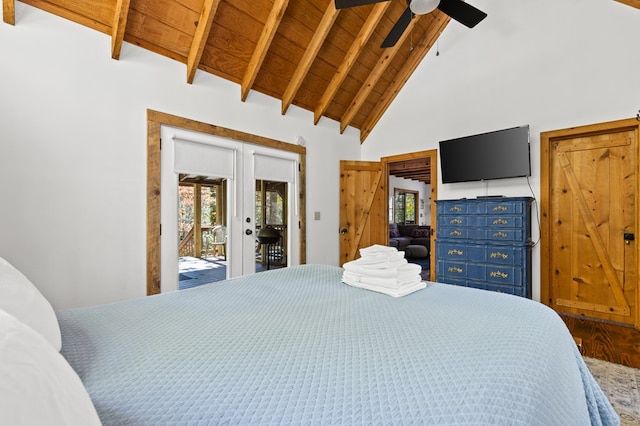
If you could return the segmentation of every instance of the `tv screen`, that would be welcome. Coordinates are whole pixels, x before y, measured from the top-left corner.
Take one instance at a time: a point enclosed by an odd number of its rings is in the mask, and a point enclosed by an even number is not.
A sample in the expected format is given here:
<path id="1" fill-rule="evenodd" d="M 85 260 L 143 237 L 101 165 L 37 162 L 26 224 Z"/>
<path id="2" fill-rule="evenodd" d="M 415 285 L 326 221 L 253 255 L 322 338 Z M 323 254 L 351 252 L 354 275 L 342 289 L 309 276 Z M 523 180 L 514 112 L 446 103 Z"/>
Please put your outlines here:
<path id="1" fill-rule="evenodd" d="M 529 125 L 443 141 L 439 143 L 442 177 L 443 183 L 449 183 L 475 181 L 530 176 L 529 129 Z"/>

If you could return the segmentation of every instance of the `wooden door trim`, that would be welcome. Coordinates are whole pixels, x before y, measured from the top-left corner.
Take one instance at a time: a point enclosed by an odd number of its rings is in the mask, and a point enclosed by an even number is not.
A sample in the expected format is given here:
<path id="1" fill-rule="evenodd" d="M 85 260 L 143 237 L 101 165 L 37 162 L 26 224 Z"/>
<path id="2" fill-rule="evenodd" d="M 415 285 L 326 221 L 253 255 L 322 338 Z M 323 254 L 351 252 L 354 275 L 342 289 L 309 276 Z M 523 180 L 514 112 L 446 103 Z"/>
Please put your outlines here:
<path id="1" fill-rule="evenodd" d="M 435 241 L 437 216 L 435 200 L 437 200 L 438 188 L 437 182 L 438 182 L 437 174 L 438 166 L 437 159 L 438 157 L 436 149 L 428 150 L 389 156 L 381 158 L 383 176 L 386 176 L 387 181 L 385 185 L 385 198 L 387 205 L 387 212 L 389 208 L 388 204 L 389 200 L 389 186 L 388 182 L 389 172 L 389 163 L 393 163 L 427 157 L 430 158 L 430 187 L 431 185 L 430 210 L 431 214 L 430 219 L 431 234 L 430 239 L 430 273 L 435 279 Z M 385 220 L 388 229 L 388 213 Z M 388 245 L 388 232 L 386 244 Z"/>
<path id="2" fill-rule="evenodd" d="M 552 248 L 550 243 L 551 221 L 551 194 L 550 169 L 553 144 L 558 141 L 580 137 L 594 136 L 599 134 L 629 131 L 633 131 L 635 136 L 636 150 L 640 147 L 640 121 L 634 118 L 625 119 L 557 130 L 544 132 L 540 134 L 541 164 L 540 201 L 541 217 L 541 234 L 540 263 L 541 267 L 540 280 L 540 301 L 549 306 L 553 305 L 550 297 L 551 291 L 550 287 L 551 279 L 551 252 Z M 635 201 L 636 223 L 640 223 L 639 194 L 635 193 Z M 635 322 L 637 328 L 640 324 L 640 309 L 636 309 L 636 315 Z M 640 251 L 636 242 L 636 260 L 638 262 Z M 640 186 L 636 181 L 636 192 Z M 638 298 L 640 298 L 640 291 L 636 291 Z M 640 307 L 640 300 L 635 305 Z"/>
<path id="3" fill-rule="evenodd" d="M 160 232 L 161 228 L 160 215 L 161 211 L 160 202 L 161 185 L 160 150 L 161 140 L 160 133 L 162 124 L 225 138 L 241 142 L 297 153 L 300 167 L 299 193 L 300 241 L 300 264 L 306 263 L 306 147 L 243 132 L 161 112 L 147 109 L 147 197 L 146 262 L 147 268 L 146 281 L 147 295 L 161 293 L 160 285 L 161 281 L 160 270 L 161 255 L 160 250 Z"/>

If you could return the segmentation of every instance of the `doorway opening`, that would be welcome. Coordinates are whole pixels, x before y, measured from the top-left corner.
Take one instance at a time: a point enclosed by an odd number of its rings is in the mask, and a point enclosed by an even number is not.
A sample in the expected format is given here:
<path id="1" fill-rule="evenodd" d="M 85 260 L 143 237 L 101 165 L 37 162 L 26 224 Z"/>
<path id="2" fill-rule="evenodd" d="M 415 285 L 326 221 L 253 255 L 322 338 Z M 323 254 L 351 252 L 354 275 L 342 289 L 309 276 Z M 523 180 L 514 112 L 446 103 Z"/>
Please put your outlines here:
<path id="1" fill-rule="evenodd" d="M 173 202 L 172 196 L 177 198 L 177 180 L 173 171 L 185 173 L 193 170 L 181 170 L 175 168 L 174 153 L 176 143 L 180 138 L 202 142 L 206 145 L 219 147 L 213 156 L 196 155 L 198 175 L 212 175 L 206 170 L 215 170 L 215 174 L 226 178 L 228 187 L 224 197 L 228 210 L 226 214 L 228 231 L 228 244 L 226 248 L 228 276 L 232 277 L 253 272 L 255 265 L 255 239 L 253 218 L 244 215 L 243 206 L 249 207 L 248 212 L 254 212 L 254 191 L 244 191 L 243 170 L 252 172 L 251 185 L 255 179 L 279 180 L 289 182 L 290 222 L 298 226 L 288 228 L 287 261 L 289 265 L 306 264 L 306 211 L 305 207 L 306 169 L 306 147 L 222 127 L 152 110 L 147 111 L 147 295 L 177 290 L 177 265 L 168 259 L 177 259 L 177 217 L 177 201 Z M 275 176 L 271 176 L 274 171 L 280 172 Z"/>
<path id="2" fill-rule="evenodd" d="M 432 199 L 435 192 L 435 156 L 433 152 L 421 152 L 385 158 L 387 167 L 388 191 L 388 201 L 389 245 L 405 252 L 405 258 L 411 263 L 419 264 L 422 269 L 421 277 L 426 280 L 431 280 L 432 262 L 432 219 L 434 211 L 432 207 Z"/>

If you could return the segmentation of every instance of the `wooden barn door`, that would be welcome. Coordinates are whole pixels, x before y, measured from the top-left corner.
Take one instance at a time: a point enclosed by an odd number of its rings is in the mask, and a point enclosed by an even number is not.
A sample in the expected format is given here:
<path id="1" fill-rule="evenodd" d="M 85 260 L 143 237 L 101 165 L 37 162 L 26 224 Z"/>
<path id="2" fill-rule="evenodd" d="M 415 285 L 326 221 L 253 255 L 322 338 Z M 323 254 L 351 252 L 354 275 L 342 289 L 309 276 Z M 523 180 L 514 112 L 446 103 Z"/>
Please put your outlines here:
<path id="1" fill-rule="evenodd" d="M 541 292 L 542 300 L 558 312 L 626 324 L 638 327 L 640 323 L 638 308 L 638 243 L 635 239 L 637 234 L 638 216 L 637 206 L 638 194 L 638 121 L 626 120 L 542 134 L 543 162 L 548 161 L 548 171 L 543 170 L 543 188 L 547 188 L 548 203 L 543 199 L 543 217 L 546 221 L 543 227 L 542 274 Z"/>
<path id="2" fill-rule="evenodd" d="M 359 257 L 358 249 L 375 244 L 387 245 L 388 229 L 386 214 L 386 173 L 381 162 L 340 161 L 340 265 Z"/>

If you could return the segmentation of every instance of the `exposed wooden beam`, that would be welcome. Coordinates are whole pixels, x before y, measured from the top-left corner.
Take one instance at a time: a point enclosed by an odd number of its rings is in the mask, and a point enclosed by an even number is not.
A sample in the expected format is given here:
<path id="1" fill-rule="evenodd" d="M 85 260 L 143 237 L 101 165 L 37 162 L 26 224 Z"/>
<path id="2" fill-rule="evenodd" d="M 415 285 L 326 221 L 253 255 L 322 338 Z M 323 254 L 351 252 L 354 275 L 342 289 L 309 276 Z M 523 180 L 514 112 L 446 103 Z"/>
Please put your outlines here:
<path id="1" fill-rule="evenodd" d="M 120 54 L 125 33 L 130 3 L 130 0 L 117 0 L 114 16 L 111 35 L 112 39 L 111 48 L 111 55 L 113 59 L 119 59 Z"/>
<path id="2" fill-rule="evenodd" d="M 389 165 L 389 174 L 404 174 L 411 173 L 422 172 L 430 168 L 430 165 L 423 160 L 419 161 L 408 161 L 406 165 L 402 163 L 398 163 L 398 165 L 392 164 Z"/>
<path id="3" fill-rule="evenodd" d="M 624 4 L 640 9 L 640 0 L 615 0 L 617 1 Z"/>
<path id="4" fill-rule="evenodd" d="M 187 59 L 187 81 L 190 85 L 195 77 L 196 72 L 199 66 L 202 56 L 212 25 L 215 14 L 221 0 L 205 0 L 202 9 L 196 28 Z"/>
<path id="5" fill-rule="evenodd" d="M 15 0 L 3 0 L 3 21 L 8 24 L 13 25 L 15 25 Z"/>
<path id="6" fill-rule="evenodd" d="M 289 0 L 275 0 L 274 4 L 262 32 L 244 75 L 242 80 L 241 89 L 241 101 L 245 101 L 258 73 L 282 18 L 284 15 Z"/>
<path id="7" fill-rule="evenodd" d="M 388 174 L 401 178 L 416 180 L 426 183 L 430 183 L 431 173 L 430 157 L 418 157 L 420 158 L 410 159 L 399 162 L 387 162 Z"/>
<path id="8" fill-rule="evenodd" d="M 394 99 L 434 44 L 439 36 L 450 21 L 450 18 L 442 12 L 438 12 L 437 22 L 430 26 L 430 29 L 414 49 L 413 53 L 408 59 L 397 74 L 395 78 L 385 91 L 383 95 L 369 115 L 367 120 L 361 127 L 360 132 L 360 139 L 362 144 Z"/>
<path id="9" fill-rule="evenodd" d="M 411 21 L 396 44 L 390 48 L 383 49 L 383 53 L 376 65 L 343 115 L 340 124 L 340 133 L 343 133 L 347 126 L 349 126 L 354 117 L 360 109 L 378 81 L 395 56 L 403 46 L 404 41 L 411 33 L 413 27 L 417 21 L 422 16 L 416 15 Z"/>
<path id="10" fill-rule="evenodd" d="M 375 5 L 371 13 L 355 39 L 322 96 L 314 112 L 314 124 L 317 124 L 329 105 L 363 49 L 376 28 L 380 20 L 392 2 L 383 2 Z"/>
<path id="11" fill-rule="evenodd" d="M 318 53 L 339 13 L 335 6 L 334 1 L 330 1 L 319 25 L 316 29 L 313 37 L 309 44 L 290 81 L 283 95 L 282 104 L 282 114 L 284 115 L 291 104 Z"/>
<path id="12" fill-rule="evenodd" d="M 53 14 L 68 20 L 98 31 L 108 35 L 111 34 L 113 25 L 113 15 L 109 9 L 100 7 L 96 7 L 96 12 L 102 16 L 99 17 L 95 16 L 89 17 L 79 13 L 70 5 L 73 5 L 85 3 L 80 1 L 66 2 L 53 2 L 49 0 L 21 0 L 21 3 L 27 4 L 31 6 Z M 59 5 L 58 3 L 65 5 Z"/>

